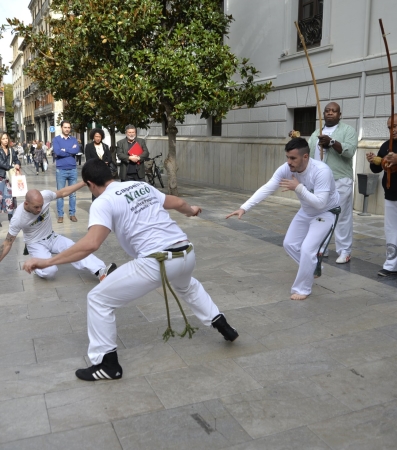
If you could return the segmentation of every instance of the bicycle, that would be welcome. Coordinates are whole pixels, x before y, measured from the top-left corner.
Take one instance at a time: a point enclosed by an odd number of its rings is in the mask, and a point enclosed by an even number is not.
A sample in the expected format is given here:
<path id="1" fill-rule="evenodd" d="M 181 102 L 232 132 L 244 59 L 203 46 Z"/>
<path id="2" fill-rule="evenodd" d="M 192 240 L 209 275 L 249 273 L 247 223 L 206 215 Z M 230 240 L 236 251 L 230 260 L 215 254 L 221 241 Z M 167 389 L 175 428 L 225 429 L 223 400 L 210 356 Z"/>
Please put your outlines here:
<path id="1" fill-rule="evenodd" d="M 145 165 L 145 172 L 147 180 L 150 185 L 155 186 L 155 178 L 157 177 L 158 180 L 162 188 L 164 188 L 164 184 L 162 179 L 160 170 L 158 166 L 156 164 L 156 159 L 162 156 L 162 153 L 161 153 L 153 158 L 146 158 L 144 163 Z"/>

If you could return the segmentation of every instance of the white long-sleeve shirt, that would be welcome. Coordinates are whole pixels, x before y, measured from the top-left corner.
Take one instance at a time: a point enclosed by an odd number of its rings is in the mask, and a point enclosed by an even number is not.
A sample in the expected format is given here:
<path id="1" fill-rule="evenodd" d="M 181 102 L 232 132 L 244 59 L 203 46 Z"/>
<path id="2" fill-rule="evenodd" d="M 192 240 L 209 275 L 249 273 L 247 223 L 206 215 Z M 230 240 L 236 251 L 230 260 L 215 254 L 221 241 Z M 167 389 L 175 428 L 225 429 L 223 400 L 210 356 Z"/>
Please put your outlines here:
<path id="1" fill-rule="evenodd" d="M 336 189 L 333 175 L 331 169 L 324 163 L 310 158 L 306 168 L 302 173 L 295 172 L 291 172 L 287 162 L 277 169 L 271 179 L 254 193 L 241 207 L 246 212 L 272 194 L 280 187 L 280 183 L 282 179 L 292 179 L 293 175 L 300 183 L 295 190 L 295 192 L 301 203 L 302 210 L 309 216 L 314 217 L 339 205 L 339 194 Z"/>

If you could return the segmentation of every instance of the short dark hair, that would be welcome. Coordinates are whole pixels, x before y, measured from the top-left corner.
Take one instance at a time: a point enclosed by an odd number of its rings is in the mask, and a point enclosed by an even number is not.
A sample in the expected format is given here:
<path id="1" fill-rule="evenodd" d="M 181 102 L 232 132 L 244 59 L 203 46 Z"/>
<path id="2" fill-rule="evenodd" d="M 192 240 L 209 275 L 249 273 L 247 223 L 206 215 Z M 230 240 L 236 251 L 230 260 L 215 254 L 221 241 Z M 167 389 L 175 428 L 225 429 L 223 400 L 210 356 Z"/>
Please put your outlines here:
<path id="1" fill-rule="evenodd" d="M 62 120 L 60 124 L 61 128 L 65 123 L 67 123 L 71 126 L 72 126 L 71 122 L 68 120 Z"/>
<path id="2" fill-rule="evenodd" d="M 88 180 L 98 186 L 103 186 L 109 181 L 113 179 L 110 169 L 107 164 L 103 161 L 98 159 L 89 159 L 84 165 L 82 169 L 82 179 L 86 184 Z"/>
<path id="3" fill-rule="evenodd" d="M 92 129 L 89 135 L 90 139 L 93 140 L 95 134 L 99 133 L 101 136 L 102 141 L 105 137 L 105 134 L 103 130 L 99 128 L 95 128 L 93 129 Z"/>
<path id="4" fill-rule="evenodd" d="M 300 155 L 309 154 L 310 154 L 310 150 L 307 142 L 306 139 L 298 137 L 299 138 L 294 138 L 289 141 L 286 145 L 285 147 L 285 151 L 288 152 L 292 150 L 298 149 Z"/>
<path id="5" fill-rule="evenodd" d="M 127 130 L 131 129 L 135 129 L 133 130 L 137 131 L 137 129 L 135 125 L 130 124 L 125 127 L 125 132 L 127 132 Z"/>

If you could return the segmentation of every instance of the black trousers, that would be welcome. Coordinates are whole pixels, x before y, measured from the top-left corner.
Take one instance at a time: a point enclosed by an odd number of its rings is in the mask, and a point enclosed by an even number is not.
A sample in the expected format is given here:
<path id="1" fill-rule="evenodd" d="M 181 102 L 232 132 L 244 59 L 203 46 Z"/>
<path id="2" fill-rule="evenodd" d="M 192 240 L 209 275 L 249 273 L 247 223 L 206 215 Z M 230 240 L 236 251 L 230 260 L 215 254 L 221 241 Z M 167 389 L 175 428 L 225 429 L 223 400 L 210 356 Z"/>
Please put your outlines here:
<path id="1" fill-rule="evenodd" d="M 125 179 L 121 180 L 122 182 L 131 181 L 140 181 L 144 180 L 144 177 L 142 178 L 139 177 L 138 173 L 131 173 L 127 174 Z"/>

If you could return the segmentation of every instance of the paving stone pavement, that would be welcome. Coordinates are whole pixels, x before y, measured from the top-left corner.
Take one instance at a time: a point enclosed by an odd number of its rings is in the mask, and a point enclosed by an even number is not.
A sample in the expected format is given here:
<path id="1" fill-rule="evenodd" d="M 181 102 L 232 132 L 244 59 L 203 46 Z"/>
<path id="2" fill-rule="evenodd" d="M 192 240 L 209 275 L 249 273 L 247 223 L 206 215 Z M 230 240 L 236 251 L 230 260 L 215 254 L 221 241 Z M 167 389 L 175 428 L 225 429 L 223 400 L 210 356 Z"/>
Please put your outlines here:
<path id="1" fill-rule="evenodd" d="M 190 314 L 190 321 L 200 329 L 191 340 L 175 338 L 163 343 L 161 336 L 166 326 L 165 309 L 161 290 L 157 290 L 117 312 L 119 358 L 125 372 L 121 381 L 86 383 L 75 378 L 74 370 L 87 365 L 86 294 L 98 282 L 90 273 L 77 271 L 70 265 L 61 266 L 54 280 L 43 280 L 20 270 L 24 260 L 22 236 L 18 237 L 10 253 L 0 265 L 0 357 L 0 450 L 93 449 L 97 450 L 140 449 L 327 450 L 388 450 L 397 448 L 397 302 L 396 279 L 379 279 L 376 274 L 384 260 L 383 216 L 362 217 L 355 214 L 353 260 L 347 265 L 335 265 L 335 251 L 324 263 L 323 276 L 316 280 L 312 295 L 304 302 L 289 301 L 290 289 L 297 267 L 280 246 L 289 223 L 297 208 L 296 202 L 271 198 L 239 220 L 223 218 L 247 198 L 248 194 L 180 183 L 180 194 L 189 201 L 205 208 L 200 218 L 187 218 L 176 213 L 171 213 L 194 243 L 197 254 L 196 275 L 241 335 L 234 344 L 226 343 L 217 331 L 203 326 Z M 56 223 L 56 204 L 52 206 L 54 230 L 76 240 L 85 234 L 91 198 L 89 191 L 85 189 L 77 193 L 77 222 Z M 128 260 L 126 255 L 111 234 L 96 256 L 119 265 Z M 55 167 L 50 163 L 49 172 L 36 176 L 32 166 L 25 167 L 30 187 L 55 189 Z M 171 318 L 177 329 L 183 328 L 181 316 L 173 305 Z M 8 223 L 1 214 L 0 240 L 6 236 Z"/>

